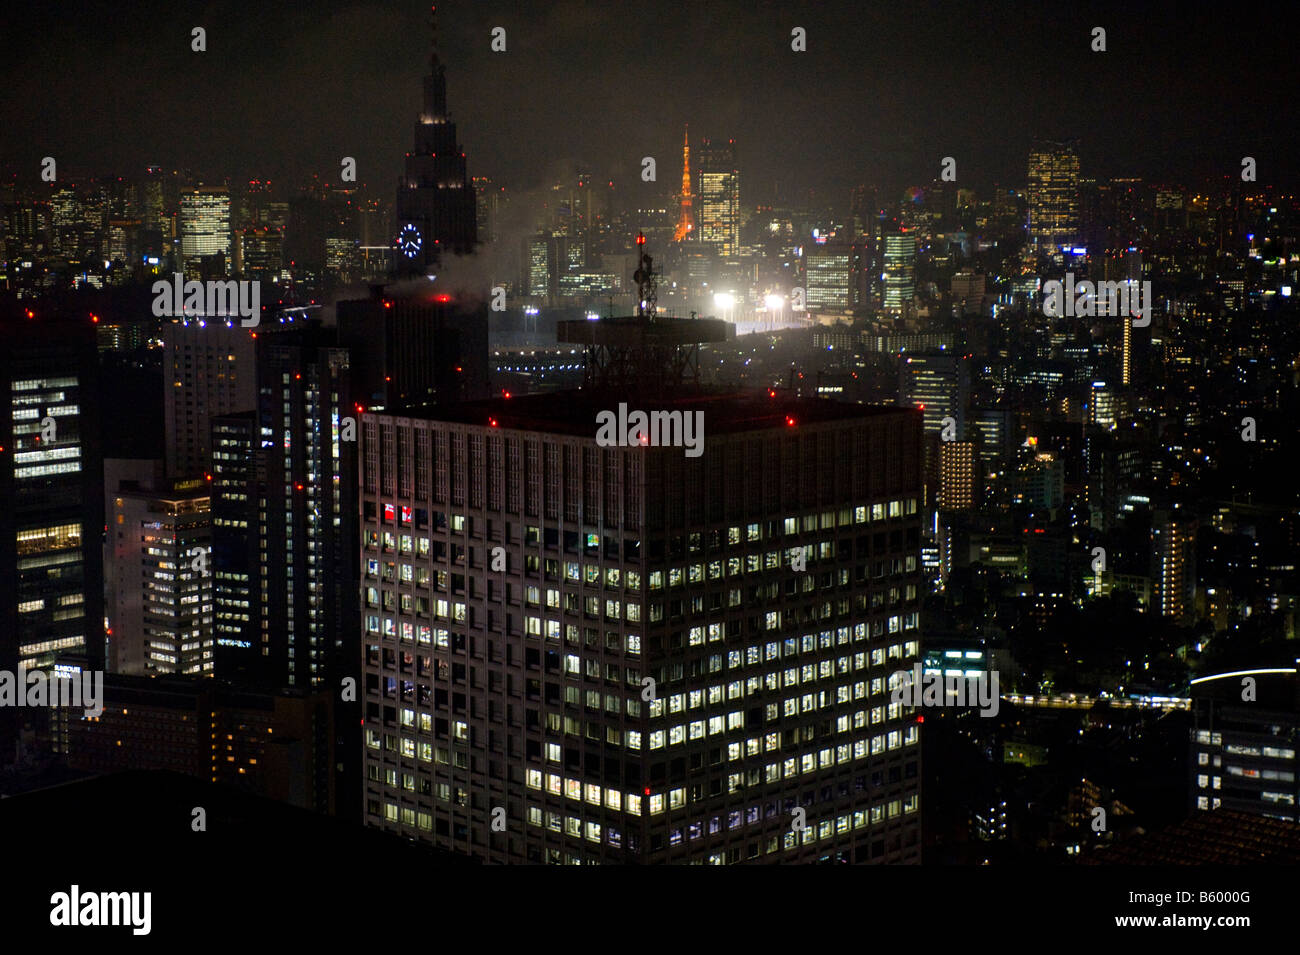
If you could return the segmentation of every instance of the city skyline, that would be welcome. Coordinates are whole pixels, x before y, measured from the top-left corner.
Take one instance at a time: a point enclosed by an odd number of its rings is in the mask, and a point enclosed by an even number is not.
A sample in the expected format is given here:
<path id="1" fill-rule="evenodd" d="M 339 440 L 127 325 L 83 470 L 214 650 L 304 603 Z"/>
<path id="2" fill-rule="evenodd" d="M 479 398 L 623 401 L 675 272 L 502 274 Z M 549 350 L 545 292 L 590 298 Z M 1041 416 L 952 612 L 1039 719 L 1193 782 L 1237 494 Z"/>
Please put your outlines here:
<path id="1" fill-rule="evenodd" d="M 1269 56 L 1290 51 L 1285 32 L 1214 8 L 1078 9 L 570 3 L 525 7 L 384 1 L 192 14 L 146 4 L 69 36 L 48 30 L 107 15 L 97 0 L 27 12 L 21 42 L 0 39 L 1 118 L 23 133 L 0 144 L 0 816 L 51 873 L 20 879 L 5 922 L 150 928 L 198 911 L 242 925 L 255 914 L 335 925 L 363 919 L 374 938 L 420 916 L 375 909 L 405 892 L 481 892 L 459 872 L 534 865 L 894 865 L 863 924 L 893 927 L 941 898 L 1008 910 L 1016 933 L 1268 925 L 1286 915 L 1270 865 L 1300 863 L 1300 539 L 1300 187 L 1288 92 Z M 101 109 L 64 107 L 93 63 Z"/>
<path id="2" fill-rule="evenodd" d="M 1257 73 L 1285 31 L 1254 31 L 1225 8 L 1204 6 L 1183 12 L 1188 22 L 1176 30 L 1160 28 L 1160 10 L 1102 3 L 1083 11 L 1001 11 L 950 5 L 929 10 L 872 12 L 856 4 L 824 5 L 806 16 L 807 54 L 789 56 L 799 12 L 732 4 L 732 14 L 654 2 L 624 9 L 571 3 L 513 6 L 508 14 L 476 5 L 443 4 L 441 48 L 452 74 L 452 116 L 461 120 L 474 171 L 527 190 L 547 186 L 543 171 L 573 159 L 601 169 L 635 200 L 654 193 L 639 180 L 640 159 L 651 154 L 668 168 L 685 121 L 702 137 L 733 138 L 741 144 L 745 176 L 761 200 L 781 181 L 789 194 L 844 193 L 865 179 L 897 190 L 929 180 L 945 155 L 959 158 L 959 181 L 982 187 L 1018 180 L 1023 173 L 1006 157 L 1039 137 L 1082 139 L 1082 165 L 1092 175 L 1194 180 L 1232 174 L 1244 155 L 1259 160 L 1262 180 L 1295 188 L 1297 133 L 1285 122 L 1284 90 Z M 150 16 L 148 4 L 123 8 L 94 2 L 77 4 L 82 20 L 114 24 L 87 42 L 98 67 L 116 78 L 96 110 L 33 114 L 42 102 L 75 102 L 80 57 L 53 75 L 46 64 L 63 62 L 40 48 L 61 36 L 39 31 L 46 12 L 32 8 L 29 37 L 47 37 L 14 47 L 22 31 L 7 33 L 0 81 L 14 92 L 0 109 L 7 127 L 43 129 L 42 142 L 13 138 L 0 147 L 0 168 L 35 176 L 47 154 L 85 175 L 117 174 L 152 163 L 244 178 L 333 178 L 344 155 L 358 158 L 358 180 L 380 190 L 398 178 L 391 148 L 407 141 L 410 117 L 420 103 L 409 68 L 427 57 L 427 5 L 330 3 L 306 15 L 268 6 L 245 18 L 212 22 L 207 53 L 190 50 L 190 23 Z M 603 81 L 640 57 L 661 67 L 645 78 L 662 115 L 633 115 L 624 85 Z M 155 85 L 148 77 L 176 69 L 188 76 L 185 85 Z M 543 104 L 566 103 L 558 137 Z M 1091 30 L 1107 28 L 1107 51 L 1092 52 Z M 492 52 L 494 27 L 506 29 L 506 52 Z M 518 84 L 517 77 L 535 72 L 553 82 Z M 204 121 L 187 118 L 194 102 L 204 102 Z M 939 69 L 917 69 L 922 56 L 935 56 Z M 971 59 L 968 43 L 978 35 L 983 55 Z M 335 64 L 323 71 L 298 69 L 298 63 Z M 171 117 L 162 126 L 138 118 L 153 114 Z M 671 189 L 674 174 L 664 169 L 657 183 Z M 1064 78 L 1066 98 L 1047 91 Z M 989 114 L 1003 125 L 990 137 Z"/>

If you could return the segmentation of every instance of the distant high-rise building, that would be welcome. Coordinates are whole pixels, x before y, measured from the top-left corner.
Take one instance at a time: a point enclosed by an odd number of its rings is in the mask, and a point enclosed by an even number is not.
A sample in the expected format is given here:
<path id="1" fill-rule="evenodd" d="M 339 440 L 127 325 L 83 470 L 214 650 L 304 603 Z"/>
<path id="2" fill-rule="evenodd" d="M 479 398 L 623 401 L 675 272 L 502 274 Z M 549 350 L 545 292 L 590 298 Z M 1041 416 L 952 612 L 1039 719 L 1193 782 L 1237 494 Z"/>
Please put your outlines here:
<path id="1" fill-rule="evenodd" d="M 170 489 L 123 485 L 111 497 L 113 504 L 109 518 L 110 558 L 106 573 L 112 631 L 108 643 L 108 668 L 111 672 L 138 675 L 163 674 L 212 675 L 214 658 L 210 496 L 207 481 L 201 478 L 172 482 Z"/>
<path id="2" fill-rule="evenodd" d="M 247 278 L 269 284 L 279 279 L 283 266 L 283 236 L 278 228 L 251 226 L 237 233 L 237 259 L 236 266 L 239 272 Z"/>
<path id="3" fill-rule="evenodd" d="M 198 476 L 210 470 L 210 421 L 215 416 L 256 408 L 256 376 L 255 351 L 257 332 L 233 323 L 187 319 L 174 321 L 163 326 L 163 389 L 166 473 L 171 478 Z"/>
<path id="4" fill-rule="evenodd" d="M 1114 388 L 1103 381 L 1092 381 L 1090 389 L 1089 412 L 1089 424 L 1109 430 L 1113 430 L 1117 427 L 1121 412 L 1121 399 Z"/>
<path id="5" fill-rule="evenodd" d="M 883 308 L 886 313 L 897 315 L 905 314 L 910 311 L 915 294 L 916 237 L 906 232 L 884 234 L 883 272 Z"/>
<path id="6" fill-rule="evenodd" d="M 262 446 L 256 410 L 211 417 L 211 489 L 214 663 L 215 676 L 248 684 L 264 683 L 261 631 L 261 563 L 260 521 L 265 490 L 260 467 Z"/>
<path id="7" fill-rule="evenodd" d="M 478 242 L 477 229 L 476 194 L 468 174 L 465 158 L 447 108 L 445 68 L 438 54 L 435 31 L 430 73 L 425 77 L 423 108 L 415 127 L 414 151 L 406 155 L 404 174 L 398 186 L 395 209 L 397 234 L 394 238 L 394 272 L 400 275 L 423 275 L 438 263 L 444 254 L 470 254 Z"/>
<path id="8" fill-rule="evenodd" d="M 83 319 L 64 321 L 25 310 L 16 315 L 0 317 L 0 409 L 0 615 L 0 669 L 16 674 L 18 667 L 49 669 L 61 653 L 83 654 L 100 667 L 104 657 L 102 539 L 104 525 L 96 347 L 93 324 Z M 0 766 L 14 760 L 19 723 L 34 717 L 31 708 L 0 707 Z"/>
<path id="9" fill-rule="evenodd" d="M 352 350 L 352 379 L 356 400 L 367 408 L 379 406 L 389 409 L 483 398 L 490 393 L 488 343 L 488 304 L 461 300 L 456 296 L 438 292 L 432 283 L 423 294 L 388 295 L 380 285 L 373 286 L 370 298 L 338 302 L 337 309 L 340 344 Z"/>
<path id="10" fill-rule="evenodd" d="M 979 478 L 979 457 L 976 442 L 967 440 L 943 441 L 940 446 L 940 480 L 938 498 L 938 505 L 941 509 L 954 511 L 969 510 L 976 506 L 981 485 Z"/>
<path id="11" fill-rule="evenodd" d="M 1030 154 L 1028 168 L 1029 232 L 1031 244 L 1038 250 L 1049 253 L 1074 245 L 1080 239 L 1079 194 L 1079 160 L 1073 143 L 1040 142 L 1036 144 Z"/>
<path id="12" fill-rule="evenodd" d="M 920 423 L 914 413 L 813 399 L 659 397 L 650 407 L 672 414 L 704 414 L 708 437 L 698 458 L 670 446 L 606 447 L 596 441 L 596 414 L 612 397 L 584 392 L 479 402 L 436 414 L 367 413 L 363 425 L 362 513 L 365 820 L 370 825 L 496 862 L 570 863 L 919 862 L 919 725 L 904 705 L 890 702 L 889 676 L 919 661 Z M 871 608 L 864 594 L 868 579 L 896 590 L 897 604 Z M 843 592 L 830 599 L 805 583 L 827 573 Z M 807 809 L 808 827 L 792 831 L 788 817 L 797 807 Z M 491 824 L 496 806 L 517 823 L 498 833 Z"/>
<path id="13" fill-rule="evenodd" d="M 262 455 L 258 465 L 261 557 L 258 604 L 262 653 L 267 656 L 271 686 L 311 687 L 354 672 L 357 595 L 356 440 L 344 440 L 345 418 L 357 419 L 349 350 L 338 343 L 336 331 L 312 324 L 262 337 L 258 351 L 258 420 Z"/>
<path id="14" fill-rule="evenodd" d="M 699 185 L 698 190 L 699 204 L 697 237 L 701 242 L 714 243 L 722 256 L 735 256 L 740 250 L 740 202 L 739 181 L 734 140 L 728 140 L 726 144 L 714 144 L 706 138 L 698 152 Z"/>
<path id="15" fill-rule="evenodd" d="M 229 190 L 224 187 L 201 187 L 183 193 L 180 202 L 181 253 L 186 274 L 192 277 L 199 277 L 204 259 L 210 256 L 223 256 L 229 261 L 231 242 Z"/>
<path id="16" fill-rule="evenodd" d="M 163 235 L 170 231 L 170 225 L 165 216 L 164 194 L 162 172 L 161 168 L 156 166 L 147 166 L 140 192 L 140 210 L 143 229 Z"/>
<path id="17" fill-rule="evenodd" d="M 985 291 L 986 276 L 968 270 L 955 273 L 951 282 L 951 291 L 955 307 L 960 307 L 963 312 L 978 312 L 982 310 Z"/>
<path id="18" fill-rule="evenodd" d="M 525 241 L 526 282 L 525 287 L 529 296 L 547 303 L 558 294 L 558 270 L 556 241 L 552 235 L 539 234 Z"/>
<path id="19" fill-rule="evenodd" d="M 852 284 L 851 251 L 847 245 L 805 245 L 804 263 L 806 282 L 806 305 L 809 312 L 828 311 L 845 311 L 853 305 Z"/>
<path id="20" fill-rule="evenodd" d="M 1154 584 L 1154 601 L 1159 615 L 1172 618 L 1176 623 L 1187 622 L 1193 614 L 1196 583 L 1196 568 L 1195 545 L 1198 524 L 1195 516 L 1180 508 L 1160 508 L 1153 513 L 1152 528 L 1152 577 Z"/>
<path id="21" fill-rule="evenodd" d="M 500 215 L 507 201 L 505 187 L 496 185 L 490 177 L 472 177 L 472 182 L 475 190 L 477 234 L 480 242 L 489 243 L 494 242 L 498 239 L 497 224 Z"/>
<path id="22" fill-rule="evenodd" d="M 965 436 L 966 409 L 970 390 L 970 364 L 966 356 L 951 350 L 910 352 L 901 355 L 900 364 L 899 404 L 922 410 L 925 434 L 939 437 L 943 431 L 945 418 L 953 418 L 952 434 L 957 440 Z"/>

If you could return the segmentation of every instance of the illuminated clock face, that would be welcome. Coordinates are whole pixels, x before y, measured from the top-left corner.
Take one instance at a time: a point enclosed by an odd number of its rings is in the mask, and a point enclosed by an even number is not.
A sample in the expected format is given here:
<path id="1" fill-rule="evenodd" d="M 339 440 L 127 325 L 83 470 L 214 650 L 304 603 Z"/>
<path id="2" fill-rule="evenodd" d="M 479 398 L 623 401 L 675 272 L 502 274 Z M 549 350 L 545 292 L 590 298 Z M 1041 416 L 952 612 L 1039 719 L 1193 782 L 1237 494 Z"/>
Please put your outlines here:
<path id="1" fill-rule="evenodd" d="M 418 228 L 413 224 L 407 223 L 401 230 L 397 239 L 397 247 L 408 258 L 415 258 L 422 247 L 422 237 Z"/>

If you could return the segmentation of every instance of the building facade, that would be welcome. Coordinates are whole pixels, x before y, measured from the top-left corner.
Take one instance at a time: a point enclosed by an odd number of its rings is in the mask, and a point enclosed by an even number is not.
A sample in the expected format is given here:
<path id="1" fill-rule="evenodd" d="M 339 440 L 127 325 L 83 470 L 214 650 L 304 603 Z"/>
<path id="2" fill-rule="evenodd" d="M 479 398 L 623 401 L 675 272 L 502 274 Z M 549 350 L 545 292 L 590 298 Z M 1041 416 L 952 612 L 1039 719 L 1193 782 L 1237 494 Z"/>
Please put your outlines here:
<path id="1" fill-rule="evenodd" d="M 495 862 L 572 863 L 919 862 L 919 729 L 915 716 L 890 700 L 888 677 L 919 659 L 920 415 L 900 409 L 868 409 L 813 399 L 715 398 L 668 402 L 673 411 L 704 413 L 710 437 L 697 459 L 674 447 L 601 447 L 595 440 L 596 401 L 572 394 L 476 403 L 440 416 L 364 415 L 361 478 L 365 811 L 367 824 Z"/>

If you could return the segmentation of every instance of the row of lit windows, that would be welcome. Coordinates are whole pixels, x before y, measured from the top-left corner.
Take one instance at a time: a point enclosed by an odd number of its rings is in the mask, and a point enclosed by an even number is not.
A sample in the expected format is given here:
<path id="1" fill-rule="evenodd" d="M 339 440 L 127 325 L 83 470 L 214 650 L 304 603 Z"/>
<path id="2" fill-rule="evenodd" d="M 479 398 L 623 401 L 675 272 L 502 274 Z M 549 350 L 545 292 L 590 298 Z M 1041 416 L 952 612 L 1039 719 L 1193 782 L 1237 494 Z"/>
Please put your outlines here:
<path id="1" fill-rule="evenodd" d="M 862 828 L 918 811 L 920 795 L 914 794 L 903 800 L 897 799 L 810 825 L 799 831 L 789 831 L 781 837 L 772 836 L 767 852 L 777 851 L 778 838 L 783 849 L 787 850 Z M 619 829 L 596 822 L 549 811 L 531 804 L 527 808 L 527 818 L 530 825 L 597 843 L 605 842 L 615 848 L 622 848 L 622 835 Z M 684 841 L 694 841 L 705 835 L 705 825 L 702 820 L 670 831 L 669 846 L 679 846 Z M 739 822 L 739 812 L 733 812 L 727 823 L 727 830 L 748 826 L 759 820 Z M 709 823 L 708 834 L 712 835 L 722 831 L 722 818 L 716 817 Z M 710 856 L 710 863 L 723 864 L 723 854 Z"/>

